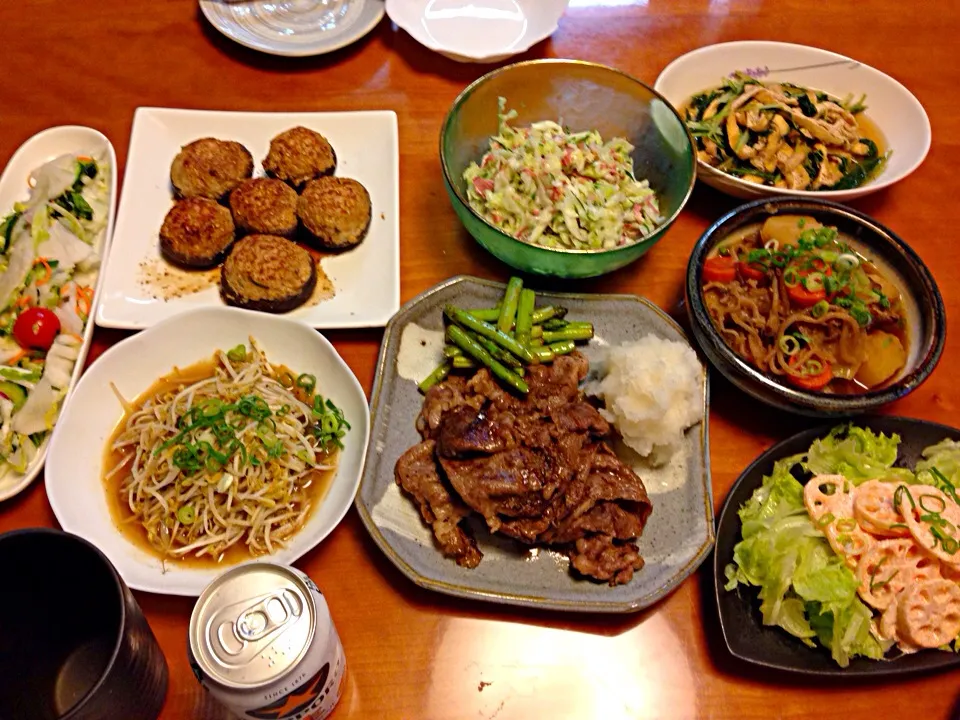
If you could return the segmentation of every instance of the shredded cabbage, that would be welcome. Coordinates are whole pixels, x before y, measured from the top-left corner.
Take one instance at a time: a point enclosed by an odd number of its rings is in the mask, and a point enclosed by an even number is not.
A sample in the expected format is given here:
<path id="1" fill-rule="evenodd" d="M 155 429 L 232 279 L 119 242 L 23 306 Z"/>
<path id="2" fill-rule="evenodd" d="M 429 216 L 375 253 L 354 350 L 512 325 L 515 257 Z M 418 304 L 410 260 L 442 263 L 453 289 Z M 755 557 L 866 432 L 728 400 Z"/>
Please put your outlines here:
<path id="1" fill-rule="evenodd" d="M 509 124 L 516 116 L 516 111 L 505 112 L 505 98 L 499 98 L 499 133 L 490 139 L 490 148 L 478 163 L 472 162 L 464 172 L 469 203 L 485 219 L 506 233 L 522 241 L 543 246 L 581 250 L 611 248 L 631 244 L 650 234 L 662 220 L 656 195 L 646 180 L 636 180 L 631 154 L 634 148 L 626 139 L 617 137 L 605 143 L 598 132 L 591 130 L 573 133 L 552 120 L 534 123 L 528 128 L 515 128 Z"/>

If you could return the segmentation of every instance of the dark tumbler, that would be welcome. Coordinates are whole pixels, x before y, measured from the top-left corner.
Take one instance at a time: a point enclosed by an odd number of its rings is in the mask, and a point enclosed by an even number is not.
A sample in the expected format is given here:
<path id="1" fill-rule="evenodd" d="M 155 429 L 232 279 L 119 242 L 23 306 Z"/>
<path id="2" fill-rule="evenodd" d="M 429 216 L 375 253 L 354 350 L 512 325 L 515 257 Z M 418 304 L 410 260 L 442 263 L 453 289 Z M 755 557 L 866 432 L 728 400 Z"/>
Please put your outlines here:
<path id="1" fill-rule="evenodd" d="M 94 546 L 80 537 L 45 527 L 13 531 L 0 535 L 0 571 L 3 579 L 0 594 L 0 720 L 151 720 L 159 716 L 166 694 L 168 675 L 166 661 L 134 597 L 108 559 Z"/>

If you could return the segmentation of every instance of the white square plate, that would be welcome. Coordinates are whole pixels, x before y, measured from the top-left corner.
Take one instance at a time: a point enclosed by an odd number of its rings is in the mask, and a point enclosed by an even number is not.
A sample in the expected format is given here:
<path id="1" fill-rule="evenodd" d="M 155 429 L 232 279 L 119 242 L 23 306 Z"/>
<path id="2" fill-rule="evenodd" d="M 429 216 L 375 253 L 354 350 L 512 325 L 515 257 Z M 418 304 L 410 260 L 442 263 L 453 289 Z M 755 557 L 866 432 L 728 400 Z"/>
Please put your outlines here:
<path id="1" fill-rule="evenodd" d="M 105 327 L 141 329 L 189 309 L 223 305 L 217 286 L 208 284 L 200 291 L 164 300 L 144 279 L 144 268 L 162 264 L 158 243 L 160 225 L 174 200 L 169 178 L 170 164 L 183 145 L 205 136 L 239 141 L 253 154 L 256 175 L 262 175 L 261 161 L 266 155 L 272 137 L 299 124 L 322 133 L 330 142 L 338 156 L 337 175 L 357 179 L 370 193 L 373 213 L 369 233 L 359 246 L 342 254 L 324 257 L 321 266 L 335 287 L 335 296 L 318 304 L 301 306 L 287 316 L 318 328 L 382 327 L 399 308 L 399 173 L 397 117 L 393 111 L 282 113 L 201 111 L 139 107 L 135 114 L 112 251 L 107 259 L 104 285 L 95 323 Z"/>

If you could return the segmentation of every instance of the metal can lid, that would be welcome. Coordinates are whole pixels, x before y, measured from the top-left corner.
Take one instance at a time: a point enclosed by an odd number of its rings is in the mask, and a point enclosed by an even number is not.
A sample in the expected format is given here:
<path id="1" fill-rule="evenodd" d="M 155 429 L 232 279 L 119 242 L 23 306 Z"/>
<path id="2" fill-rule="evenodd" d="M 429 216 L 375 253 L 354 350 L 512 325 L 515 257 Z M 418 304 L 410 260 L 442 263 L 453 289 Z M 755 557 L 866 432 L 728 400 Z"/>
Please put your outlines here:
<path id="1" fill-rule="evenodd" d="M 235 689 L 250 689 L 277 680 L 295 667 L 306 653 L 316 632 L 317 614 L 310 591 L 298 574 L 280 565 L 256 562 L 236 567 L 219 576 L 201 594 L 192 612 L 189 629 L 189 643 L 192 654 L 205 675 L 218 684 Z"/>

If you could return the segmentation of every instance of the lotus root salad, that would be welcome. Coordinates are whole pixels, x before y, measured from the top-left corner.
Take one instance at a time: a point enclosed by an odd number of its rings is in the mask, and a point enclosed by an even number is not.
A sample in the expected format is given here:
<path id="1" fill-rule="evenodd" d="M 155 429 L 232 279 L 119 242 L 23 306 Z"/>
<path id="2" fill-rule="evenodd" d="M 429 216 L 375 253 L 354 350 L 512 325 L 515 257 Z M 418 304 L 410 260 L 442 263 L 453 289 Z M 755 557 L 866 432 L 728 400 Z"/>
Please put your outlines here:
<path id="1" fill-rule="evenodd" d="M 924 450 L 922 459 L 913 470 L 894 466 L 899 438 L 852 426 L 838 426 L 825 438 L 815 441 L 807 453 L 780 460 L 740 511 L 743 539 L 735 548 L 733 563 L 727 567 L 728 590 L 741 584 L 761 587 L 763 623 L 779 626 L 812 647 L 818 644 L 828 647 L 837 663 L 845 667 L 854 655 L 880 659 L 927 649 L 960 650 L 960 441 L 945 440 Z M 794 476 L 801 472 L 810 476 L 804 485 Z"/>
<path id="2" fill-rule="evenodd" d="M 83 345 L 83 336 L 92 312 L 94 288 L 101 261 L 100 255 L 108 217 L 111 169 L 102 156 L 66 153 L 33 170 L 27 179 L 30 194 L 25 201 L 14 203 L 11 211 L 0 221 L 0 480 L 8 475 L 25 473 L 53 429 Z"/>
<path id="3" fill-rule="evenodd" d="M 553 121 L 536 122 L 525 128 L 513 127 L 510 123 L 517 115 L 516 110 L 506 111 L 504 98 L 500 98 L 498 134 L 490 138 L 489 148 L 478 163 L 472 161 L 464 172 L 468 203 L 482 217 L 505 233 L 521 241 L 546 247 L 577 250 L 609 249 L 632 244 L 651 234 L 662 221 L 657 197 L 647 180 L 635 178 L 632 154 L 635 146 L 618 136 L 605 142 L 596 130 L 572 131 Z"/>

